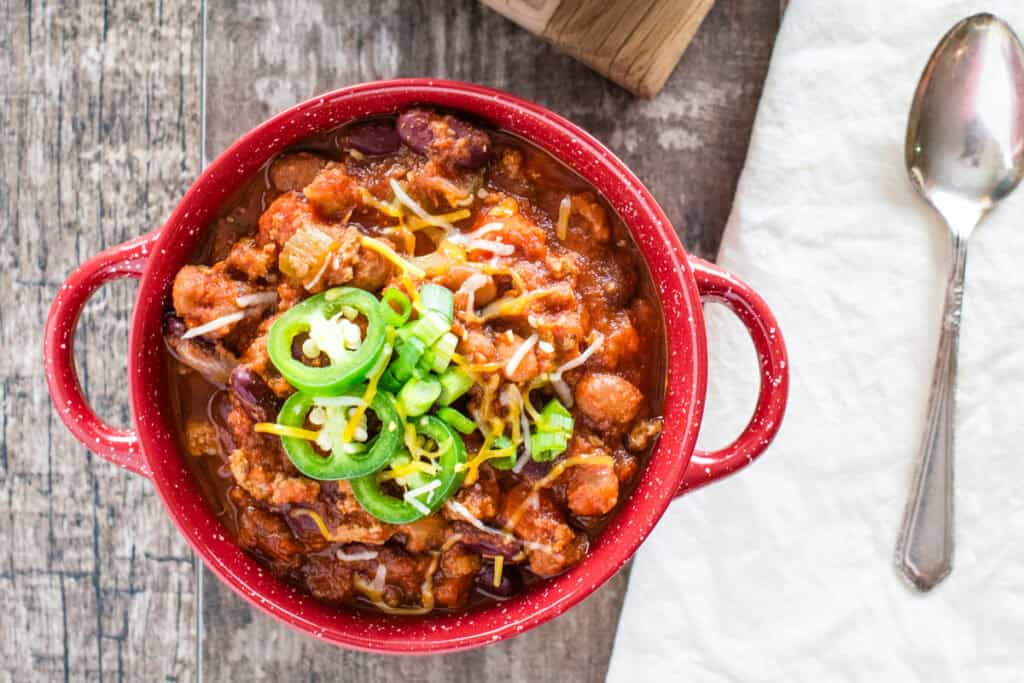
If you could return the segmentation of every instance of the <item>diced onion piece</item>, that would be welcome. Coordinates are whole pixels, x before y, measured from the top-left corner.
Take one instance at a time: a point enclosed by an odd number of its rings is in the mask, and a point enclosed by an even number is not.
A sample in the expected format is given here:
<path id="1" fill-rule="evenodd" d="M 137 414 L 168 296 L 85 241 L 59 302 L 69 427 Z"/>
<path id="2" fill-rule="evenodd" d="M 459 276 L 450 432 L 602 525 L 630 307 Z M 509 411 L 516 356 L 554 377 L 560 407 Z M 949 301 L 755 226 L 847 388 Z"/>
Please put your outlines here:
<path id="1" fill-rule="evenodd" d="M 556 234 L 559 240 L 564 241 L 567 236 L 568 224 L 571 211 L 571 198 L 567 196 L 561 200 L 559 207 L 559 211 L 556 228 Z"/>
<path id="2" fill-rule="evenodd" d="M 515 250 L 514 246 L 500 242 L 489 240 L 479 239 L 475 239 L 466 243 L 465 247 L 469 250 L 478 250 L 489 251 L 498 256 L 509 256 L 514 254 Z"/>
<path id="3" fill-rule="evenodd" d="M 182 339 L 189 339 L 203 335 L 239 321 L 245 316 L 244 312 L 239 311 L 219 317 L 204 324 L 190 329 L 182 335 Z"/>
<path id="4" fill-rule="evenodd" d="M 408 208 L 417 216 L 429 225 L 443 228 L 449 231 L 454 231 L 455 229 L 451 223 L 438 216 L 434 216 L 430 214 L 420 205 L 412 199 L 395 179 L 391 179 L 390 184 L 397 200 Z"/>
<path id="5" fill-rule="evenodd" d="M 309 291 L 316 287 L 326 271 L 330 263 L 333 251 L 331 250 L 326 253 L 323 259 L 321 266 L 315 276 L 308 282 L 303 285 L 306 290 Z"/>
<path id="6" fill-rule="evenodd" d="M 507 376 L 513 375 L 520 364 L 539 339 L 538 333 L 533 333 L 530 337 L 523 342 L 516 350 L 509 359 L 505 367 L 505 371 Z"/>
<path id="7" fill-rule="evenodd" d="M 379 556 L 377 551 L 361 551 L 353 553 L 347 553 L 343 550 L 339 549 L 337 552 L 336 557 L 340 560 L 348 562 L 367 561 L 375 559 Z"/>
<path id="8" fill-rule="evenodd" d="M 268 305 L 276 303 L 277 299 L 277 292 L 268 291 L 238 296 L 235 303 L 242 308 Z"/>

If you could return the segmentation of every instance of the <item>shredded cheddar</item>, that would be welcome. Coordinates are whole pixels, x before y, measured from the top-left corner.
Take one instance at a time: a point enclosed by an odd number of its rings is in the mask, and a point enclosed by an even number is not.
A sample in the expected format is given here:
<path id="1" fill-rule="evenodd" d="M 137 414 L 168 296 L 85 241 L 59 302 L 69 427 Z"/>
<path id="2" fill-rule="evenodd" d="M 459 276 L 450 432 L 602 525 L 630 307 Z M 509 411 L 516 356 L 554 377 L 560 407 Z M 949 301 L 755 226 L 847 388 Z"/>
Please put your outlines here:
<path id="1" fill-rule="evenodd" d="M 503 572 L 504 556 L 499 554 L 494 557 L 494 572 L 492 584 L 494 588 L 500 588 Z"/>
<path id="2" fill-rule="evenodd" d="M 611 456 L 603 455 L 580 455 L 567 458 L 555 464 L 546 476 L 534 483 L 530 492 L 508 518 L 504 529 L 510 533 L 518 524 L 524 512 L 532 503 L 539 491 L 555 482 L 570 466 L 597 466 L 601 465 L 614 466 L 614 460 Z"/>
<path id="3" fill-rule="evenodd" d="M 432 218 L 442 221 L 453 223 L 466 219 L 472 214 L 468 209 L 461 209 L 444 214 L 436 215 Z M 437 227 L 436 223 L 429 222 L 417 216 L 411 216 L 408 221 L 408 226 L 410 230 L 415 231 L 429 227 Z"/>
<path id="4" fill-rule="evenodd" d="M 379 254 L 399 268 L 403 272 L 418 278 L 423 278 L 426 272 L 398 254 L 389 246 L 385 243 L 369 236 L 364 235 L 360 237 L 362 246 Z"/>
<path id="5" fill-rule="evenodd" d="M 254 427 L 254 432 L 272 434 L 279 436 L 297 438 L 312 441 L 316 441 L 319 437 L 319 433 L 311 430 L 272 423 L 257 423 Z"/>
<path id="6" fill-rule="evenodd" d="M 362 203 L 376 209 L 382 213 L 391 217 L 400 218 L 404 215 L 401 209 L 378 199 L 364 188 L 360 188 L 360 196 Z"/>

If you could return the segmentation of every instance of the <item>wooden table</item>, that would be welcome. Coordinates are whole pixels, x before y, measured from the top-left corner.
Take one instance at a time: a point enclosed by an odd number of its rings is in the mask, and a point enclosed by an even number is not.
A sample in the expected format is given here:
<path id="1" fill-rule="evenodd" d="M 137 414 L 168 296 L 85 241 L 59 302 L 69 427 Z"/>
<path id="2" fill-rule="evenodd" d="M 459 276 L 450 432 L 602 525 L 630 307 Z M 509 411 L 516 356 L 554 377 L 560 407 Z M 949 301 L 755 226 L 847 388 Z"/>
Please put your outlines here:
<path id="1" fill-rule="evenodd" d="M 640 101 L 471 0 L 291 0 L 271 3 L 158 0 L 6 3 L 0 37 L 5 62 L 0 73 L 0 213 L 0 486 L 0 596 L 0 670 L 6 680 L 223 680 L 468 681 L 472 680 L 595 681 L 604 677 L 627 578 L 625 570 L 572 612 L 521 637 L 477 651 L 429 658 L 391 658 L 337 650 L 292 632 L 250 608 L 199 567 L 165 514 L 149 483 L 91 455 L 72 438 L 52 413 L 42 374 L 41 328 L 51 299 L 64 276 L 85 257 L 160 224 L 202 167 L 238 135 L 273 113 L 323 90 L 393 76 L 431 75 L 487 84 L 543 104 L 584 126 L 625 160 L 654 192 L 692 253 L 713 257 L 730 207 L 779 19 L 779 4 L 757 0 L 719 0 L 662 94 L 652 101 Z M 123 281 L 100 291 L 87 308 L 77 339 L 79 368 L 94 407 L 117 424 L 128 425 L 124 361 L 134 286 Z"/>

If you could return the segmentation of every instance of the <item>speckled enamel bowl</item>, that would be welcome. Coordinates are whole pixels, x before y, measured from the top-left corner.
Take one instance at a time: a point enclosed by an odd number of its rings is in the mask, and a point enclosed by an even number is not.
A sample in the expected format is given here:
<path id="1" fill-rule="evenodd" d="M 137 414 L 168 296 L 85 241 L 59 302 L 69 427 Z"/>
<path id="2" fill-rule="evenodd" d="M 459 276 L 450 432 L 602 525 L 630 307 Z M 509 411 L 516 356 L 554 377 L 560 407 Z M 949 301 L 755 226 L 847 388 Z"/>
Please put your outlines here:
<path id="1" fill-rule="evenodd" d="M 60 417 L 84 446 L 115 464 L 151 479 L 174 523 L 207 566 L 243 598 L 284 623 L 320 639 L 350 648 L 387 653 L 434 653 L 475 647 L 508 638 L 552 619 L 588 596 L 625 564 L 677 495 L 714 481 L 745 466 L 764 451 L 780 426 L 787 398 L 786 350 L 775 320 L 761 298 L 742 282 L 711 264 L 686 254 L 665 214 L 634 174 L 614 155 L 584 131 L 550 111 L 501 92 L 461 83 L 424 80 L 396 80 L 360 85 L 331 92 L 291 108 L 243 136 L 205 170 L 161 229 L 103 252 L 77 269 L 60 288 L 47 321 L 45 344 L 46 371 L 51 396 Z M 302 138 L 366 116 L 395 112 L 417 102 L 463 111 L 529 139 L 577 171 L 606 197 L 628 225 L 651 270 L 664 310 L 668 353 L 664 432 L 636 488 L 578 566 L 507 601 L 460 614 L 437 614 L 413 617 L 366 613 L 324 604 L 276 579 L 228 538 L 188 472 L 176 440 L 161 366 L 162 316 L 174 279 L 222 202 L 276 153 Z M 74 366 L 72 347 L 77 320 L 88 298 L 100 285 L 122 276 L 140 279 L 129 343 L 128 370 L 133 429 L 124 432 L 106 425 L 85 402 Z M 725 303 L 748 328 L 760 358 L 761 388 L 754 415 L 736 442 L 710 454 L 693 450 L 702 419 L 708 361 L 701 297 Z"/>

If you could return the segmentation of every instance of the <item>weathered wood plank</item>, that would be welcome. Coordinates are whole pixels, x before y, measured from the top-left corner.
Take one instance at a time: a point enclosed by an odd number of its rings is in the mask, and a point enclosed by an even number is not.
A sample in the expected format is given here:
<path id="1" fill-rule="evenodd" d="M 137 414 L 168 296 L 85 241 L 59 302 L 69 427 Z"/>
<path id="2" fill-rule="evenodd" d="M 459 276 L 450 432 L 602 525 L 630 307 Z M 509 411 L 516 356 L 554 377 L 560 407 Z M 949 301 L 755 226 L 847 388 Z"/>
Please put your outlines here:
<path id="1" fill-rule="evenodd" d="M 42 327 L 51 300 L 61 280 L 85 257 L 161 223 L 192 179 L 199 167 L 199 6 L 188 0 L 59 3 L 3 3 L 0 129 L 0 348 L 0 429 L 0 538 L 6 539 L 0 555 L 0 669 L 6 680 L 182 680 L 194 678 L 195 610 L 192 558 L 147 482 L 86 453 L 51 412 L 42 371 Z M 89 305 L 78 335 L 78 363 L 93 405 L 116 424 L 129 423 L 125 386 L 126 338 L 134 287 L 124 282 L 100 292 Z"/>
<path id="2" fill-rule="evenodd" d="M 443 1 L 355 0 L 345 3 L 314 0 L 290 0 L 270 5 L 230 2 L 210 6 L 207 55 L 207 154 L 215 156 L 243 132 L 275 112 L 322 91 L 359 82 L 389 77 L 426 75 L 471 81 L 497 87 L 543 104 L 583 125 L 622 157 L 651 188 L 691 251 L 713 256 L 729 210 L 778 21 L 778 5 L 757 0 L 719 0 L 663 92 L 654 101 L 641 101 L 472 0 Z M 204 580 L 202 668 L 208 680 L 263 678 L 366 681 L 419 680 L 472 681 L 485 680 L 590 681 L 603 680 L 626 579 L 622 572 L 587 601 L 558 620 L 510 641 L 468 653 L 415 659 L 374 656 L 338 650 L 292 632 L 256 612 L 207 574 Z"/>

